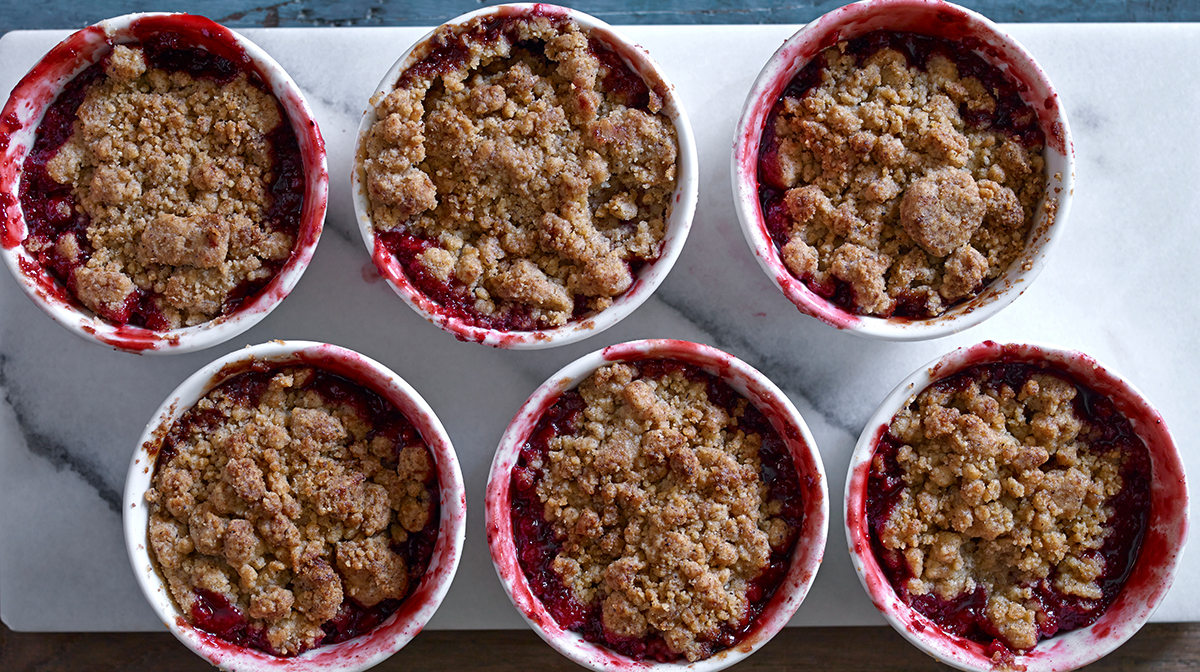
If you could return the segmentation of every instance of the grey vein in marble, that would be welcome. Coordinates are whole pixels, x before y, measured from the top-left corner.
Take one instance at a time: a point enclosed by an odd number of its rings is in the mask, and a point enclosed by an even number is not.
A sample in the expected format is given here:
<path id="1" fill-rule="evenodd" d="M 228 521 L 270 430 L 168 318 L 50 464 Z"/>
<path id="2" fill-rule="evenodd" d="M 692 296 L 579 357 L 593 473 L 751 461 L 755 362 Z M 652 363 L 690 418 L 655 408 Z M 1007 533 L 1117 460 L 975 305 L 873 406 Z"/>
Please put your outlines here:
<path id="1" fill-rule="evenodd" d="M 22 397 L 12 389 L 14 381 L 9 379 L 8 372 L 10 361 L 9 356 L 0 354 L 0 387 L 4 392 L 4 400 L 12 410 L 27 450 L 31 453 L 47 461 L 58 471 L 67 470 L 73 472 L 95 491 L 114 513 L 120 514 L 121 494 L 118 489 L 107 482 L 95 464 L 88 458 L 74 453 L 68 445 L 61 440 L 34 428 L 32 421 L 24 411 L 19 401 Z"/>

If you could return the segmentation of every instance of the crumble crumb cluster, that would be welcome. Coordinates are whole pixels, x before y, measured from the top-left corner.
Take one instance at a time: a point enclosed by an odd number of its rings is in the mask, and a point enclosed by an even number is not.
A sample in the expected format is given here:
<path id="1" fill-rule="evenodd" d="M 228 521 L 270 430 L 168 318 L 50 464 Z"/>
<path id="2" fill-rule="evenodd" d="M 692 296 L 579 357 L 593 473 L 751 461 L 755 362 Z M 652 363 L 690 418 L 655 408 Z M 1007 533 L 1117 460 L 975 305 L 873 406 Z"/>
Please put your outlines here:
<path id="1" fill-rule="evenodd" d="M 148 67 L 140 47 L 117 45 L 112 53 L 103 78 L 91 86 L 78 112 L 73 134 L 46 165 L 48 177 L 60 184 L 70 184 L 76 207 L 90 219 L 85 240 L 69 234 L 40 244 L 55 245 L 54 254 L 73 269 L 68 280 L 81 303 L 101 315 L 121 322 L 138 290 L 155 294 L 157 306 L 170 328 L 195 325 L 218 317 L 229 294 L 242 283 L 267 279 L 275 272 L 267 263 L 288 258 L 294 241 L 291 235 L 264 227 L 262 217 L 272 201 L 268 189 L 275 161 L 266 135 L 281 123 L 280 107 L 270 94 L 251 84 L 243 71 L 229 83 Z"/>
<path id="2" fill-rule="evenodd" d="M 905 486 L 878 536 L 884 548 L 900 552 L 911 575 L 906 586 L 909 595 L 935 594 L 945 602 L 973 592 L 981 585 L 987 597 L 983 615 L 1000 638 L 1013 649 L 1032 648 L 1039 639 L 1038 627 L 1048 616 L 1033 591 L 1037 582 L 1048 579 L 1055 591 L 1071 598 L 1101 601 L 1105 559 L 1099 552 L 1110 532 L 1106 524 L 1114 514 L 1110 501 L 1123 488 L 1121 450 L 1097 450 L 1088 444 L 1084 426 L 1074 409 L 1075 385 L 1057 376 L 1036 373 L 1017 391 L 1006 384 L 982 386 L 976 380 L 960 391 L 931 387 L 895 417 L 888 431 L 903 443 L 896 455 Z M 877 453 L 875 471 L 884 468 Z"/>
<path id="3" fill-rule="evenodd" d="M 364 142 L 363 169 L 374 227 L 379 231 L 402 231 L 434 244 L 419 254 L 419 267 L 437 282 L 460 288 L 477 317 L 502 319 L 515 309 L 529 312 L 537 328 L 561 326 L 584 310 L 602 310 L 633 284 L 630 264 L 655 259 L 659 254 L 675 184 L 677 141 L 672 123 L 661 113 L 661 96 L 637 80 L 648 102 L 641 106 L 624 94 L 634 76 L 616 57 L 600 58 L 586 31 L 573 22 L 541 17 L 499 19 L 503 31 L 481 18 L 464 28 L 444 27 L 434 39 L 433 54 L 411 68 L 395 90 L 371 99 L 379 117 Z M 443 51 L 460 49 L 462 62 L 445 64 Z"/>
<path id="4" fill-rule="evenodd" d="M 195 623 L 197 595 L 202 590 L 222 597 L 241 612 L 250 631 L 262 631 L 272 653 L 291 656 L 319 644 L 326 633 L 321 629 L 349 600 L 365 608 L 407 596 L 411 576 L 419 576 L 425 568 L 411 567 L 390 547 L 425 529 L 436 507 L 429 483 L 437 475 L 426 448 L 419 438 L 408 445 L 373 428 L 363 412 L 352 404 L 332 401 L 314 389 L 305 389 L 315 374 L 311 368 L 286 368 L 271 375 L 257 401 L 225 384 L 209 393 L 174 425 L 146 498 L 150 507 L 149 539 L 152 555 L 183 615 Z"/>
<path id="5" fill-rule="evenodd" d="M 615 364 L 600 368 L 577 388 L 585 403 L 578 433 L 552 438 L 544 477 L 537 486 L 547 519 L 563 542 L 552 568 L 582 604 L 600 603 L 603 627 L 617 637 L 639 639 L 657 631 L 671 650 L 693 661 L 710 654 L 707 645 L 724 625 L 736 629 L 746 618 L 749 584 L 767 568 L 772 550 L 787 550 L 795 532 L 779 517 L 783 503 L 769 499 L 768 488 L 760 478 L 760 434 L 742 432 L 737 423 L 748 402 L 741 398 L 733 414 L 708 399 L 705 384 L 676 369 L 661 378 L 639 377 L 633 365 Z"/>
<path id="6" fill-rule="evenodd" d="M 1021 255 L 1045 189 L 1042 147 L 1030 149 L 1001 130 L 973 128 L 960 113 L 994 115 L 999 102 L 976 77 L 960 76 L 957 64 L 939 54 L 932 56 L 924 69 L 910 66 L 901 52 L 887 47 L 867 57 L 860 65 L 844 41 L 823 51 L 824 66 L 814 87 L 800 99 L 789 96 L 782 101 L 774 130 L 780 145 L 764 167 L 785 192 L 784 201 L 790 222 L 781 251 L 785 266 L 803 282 L 824 286 L 840 280 L 852 288 L 856 313 L 887 316 L 897 310 L 914 317 L 931 317 L 943 313 L 950 305 L 975 295 Z M 1055 209 L 1057 200 L 1048 198 L 1045 208 Z"/>

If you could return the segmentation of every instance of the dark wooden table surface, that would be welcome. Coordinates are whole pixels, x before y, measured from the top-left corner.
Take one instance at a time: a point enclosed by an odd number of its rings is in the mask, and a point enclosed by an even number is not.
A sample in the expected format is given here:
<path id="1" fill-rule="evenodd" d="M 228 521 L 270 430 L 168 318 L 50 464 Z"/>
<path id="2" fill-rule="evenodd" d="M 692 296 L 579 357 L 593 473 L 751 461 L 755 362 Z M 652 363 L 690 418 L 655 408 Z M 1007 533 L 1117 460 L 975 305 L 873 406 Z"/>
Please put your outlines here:
<path id="1" fill-rule="evenodd" d="M 136 11 L 186 11 L 203 14 L 232 27 L 407 26 L 432 25 L 490 3 L 477 0 L 416 0 L 405 2 L 378 0 L 207 0 L 148 2 L 144 0 L 0 0 L 0 30 L 79 28 L 108 17 Z M 0 672 L 52 672 L 82 670 L 197 670 L 212 669 L 166 633 L 16 633 L 0 623 Z M 942 669 L 887 627 L 854 628 L 790 628 L 737 668 L 740 672 L 812 669 L 832 671 Z M 530 631 L 433 631 L 420 634 L 408 647 L 375 669 L 413 672 L 553 670 L 580 669 L 556 653 Z M 720 24 L 803 23 L 845 3 L 840 0 L 585 0 L 565 3 L 614 24 Z M 1200 0 L 959 0 L 963 4 L 1001 22 L 1065 22 L 1200 21 Z M 1200 625 L 1196 624 L 1150 624 L 1119 650 L 1086 669 L 1093 672 L 1127 670 L 1174 672 L 1200 669 Z"/>
<path id="2" fill-rule="evenodd" d="M 4 626 L 0 631 L 0 670 L 11 672 L 125 671 L 160 670 L 183 671 L 213 669 L 167 633 L 118 633 L 54 634 L 14 633 Z M 869 670 L 881 672 L 928 669 L 948 670 L 911 646 L 889 627 L 863 627 L 859 628 L 788 628 L 734 670 L 738 672 L 777 672 L 803 669 L 830 672 Z M 531 630 L 517 631 L 428 631 L 420 634 L 404 649 L 374 669 L 383 672 L 523 672 L 529 670 L 581 670 L 541 641 Z M 1090 672 L 1142 671 L 1177 672 L 1200 669 L 1200 624 L 1150 624 L 1118 650 L 1086 669 Z"/>

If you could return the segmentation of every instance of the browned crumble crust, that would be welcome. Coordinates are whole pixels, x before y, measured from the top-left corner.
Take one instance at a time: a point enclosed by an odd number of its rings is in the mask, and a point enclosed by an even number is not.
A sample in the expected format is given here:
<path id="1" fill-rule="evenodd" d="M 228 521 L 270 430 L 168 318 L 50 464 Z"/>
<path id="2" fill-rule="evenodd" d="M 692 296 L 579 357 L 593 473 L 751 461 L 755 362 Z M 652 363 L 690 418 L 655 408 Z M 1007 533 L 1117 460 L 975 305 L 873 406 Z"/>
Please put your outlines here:
<path id="1" fill-rule="evenodd" d="M 988 596 L 985 616 L 1004 640 L 1018 650 L 1033 647 L 1038 641 L 1037 624 L 1046 617 L 1029 586 L 1057 571 L 1052 587 L 1065 595 L 1098 600 L 1104 595 L 1097 581 L 1104 569 L 1104 559 L 1096 553 L 1108 533 L 1105 523 L 1114 512 L 1104 503 L 1122 489 L 1120 451 L 1099 454 L 1081 444 L 1081 422 L 1073 410 L 1074 386 L 1057 376 L 1035 374 L 1018 392 L 1003 384 L 998 390 L 981 390 L 977 382 L 957 393 L 931 388 L 895 417 L 888 431 L 904 443 L 896 453 L 906 486 L 879 536 L 884 548 L 900 551 L 913 577 L 906 586 L 911 595 L 933 593 L 947 601 L 984 586 Z"/>
<path id="2" fill-rule="evenodd" d="M 722 625 L 739 626 L 748 607 L 746 588 L 768 565 L 771 548 L 784 549 L 792 533 L 780 517 L 781 501 L 768 501 L 768 488 L 759 477 L 761 437 L 738 429 L 738 419 L 747 402 L 743 399 L 734 415 L 708 401 L 705 384 L 676 371 L 661 379 L 634 378 L 635 368 L 618 363 L 600 369 L 577 387 L 586 404 L 578 434 L 551 439 L 547 473 L 537 487 L 545 506 L 545 517 L 566 540 L 552 567 L 583 604 L 601 602 L 603 626 L 620 637 L 642 638 L 652 631 L 660 632 L 670 649 L 694 661 L 708 653 L 701 641 L 711 639 Z"/>
<path id="3" fill-rule="evenodd" d="M 995 279 L 1023 252 L 1039 201 L 1046 195 L 1042 148 L 1028 149 L 999 131 L 973 129 L 965 125 L 958 111 L 961 104 L 973 111 L 993 111 L 997 102 L 975 77 L 960 78 L 955 64 L 941 55 L 932 56 L 925 71 L 908 66 L 901 52 L 886 48 L 869 57 L 860 69 L 843 42 L 822 52 L 827 64 L 818 83 L 802 99 L 786 98 L 774 127 L 780 144 L 776 169 L 787 190 L 784 201 L 792 219 L 790 237 L 781 249 L 785 265 L 796 277 L 825 285 L 835 278 L 851 285 L 858 307 L 864 314 L 889 315 L 901 298 L 932 316 L 943 313 L 948 305 L 977 294 L 984 284 Z"/>
<path id="4" fill-rule="evenodd" d="M 485 42 L 470 35 L 482 19 L 461 30 L 470 55 L 462 66 L 438 76 L 417 76 L 386 95 L 372 98 L 378 117 L 364 144 L 363 169 L 374 227 L 381 232 L 406 227 L 411 234 L 437 242 L 419 258 L 423 267 L 441 282 L 457 281 L 474 294 L 477 313 L 487 316 L 502 314 L 516 304 L 530 307 L 534 319 L 553 327 L 567 323 L 581 299 L 589 310 L 600 310 L 630 287 L 633 279 L 626 261 L 657 257 L 675 185 L 677 144 L 673 124 L 659 112 L 662 102 L 651 88 L 649 111 L 624 106 L 603 89 L 606 67 L 589 49 L 589 34 L 573 22 L 537 18 L 515 19 L 517 42 L 542 42 L 545 53 L 534 54 L 505 36 Z M 435 42 L 454 40 L 453 28 L 443 28 Z"/>
<path id="5" fill-rule="evenodd" d="M 78 111 L 73 134 L 46 167 L 50 177 L 61 184 L 72 184 L 77 207 L 91 218 L 86 237 L 95 251 L 89 260 L 74 271 L 77 298 L 96 312 L 118 312 L 137 288 L 159 294 L 158 307 L 172 328 L 199 324 L 218 316 L 229 293 L 243 282 L 264 279 L 272 273 L 262 262 L 287 258 L 293 244 L 292 236 L 263 227 L 260 220 L 270 203 L 266 188 L 274 163 L 266 137 L 281 121 L 276 99 L 249 83 L 245 72 L 225 84 L 147 67 L 140 47 L 115 46 L 103 80 L 91 87 Z M 65 236 L 58 245 L 60 256 L 72 262 L 80 257 L 74 236 Z"/>
<path id="6" fill-rule="evenodd" d="M 388 544 L 402 541 L 425 527 L 435 506 L 427 483 L 434 468 L 423 445 L 397 446 L 381 434 L 366 440 L 371 428 L 352 406 L 332 404 L 315 391 L 300 390 L 313 370 L 293 367 L 276 373 L 256 406 L 249 406 L 218 388 L 202 399 L 191 412 L 219 418 L 212 428 L 193 427 L 175 447 L 175 454 L 159 468 L 146 495 L 150 508 L 149 539 L 151 553 L 183 615 L 190 620 L 196 589 L 220 594 L 241 610 L 252 628 L 266 628 L 266 639 L 281 656 L 312 648 L 324 635 L 319 625 L 335 616 L 345 596 L 366 607 L 407 595 L 409 575 L 405 560 L 391 551 Z"/>

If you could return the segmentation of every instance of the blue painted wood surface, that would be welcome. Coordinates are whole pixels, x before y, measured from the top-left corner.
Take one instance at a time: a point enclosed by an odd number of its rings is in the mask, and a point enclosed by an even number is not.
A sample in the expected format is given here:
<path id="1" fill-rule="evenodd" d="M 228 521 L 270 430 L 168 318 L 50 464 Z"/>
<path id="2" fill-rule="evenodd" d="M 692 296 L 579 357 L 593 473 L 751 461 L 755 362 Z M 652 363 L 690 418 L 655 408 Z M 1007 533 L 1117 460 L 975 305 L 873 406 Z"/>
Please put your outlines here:
<path id="1" fill-rule="evenodd" d="M 0 0 L 0 33 L 15 29 L 78 28 L 108 17 L 136 11 L 185 11 L 206 15 L 232 27 L 397 26 L 432 26 L 465 12 L 496 3 L 479 0 L 283 0 L 163 0 L 155 3 L 145 0 Z M 569 0 L 560 2 L 592 14 L 612 24 L 719 24 L 804 23 L 846 2 L 840 0 Z M 1200 0 L 963 0 L 959 2 L 999 22 L 1111 22 L 1134 21 L 1200 21 Z"/>

